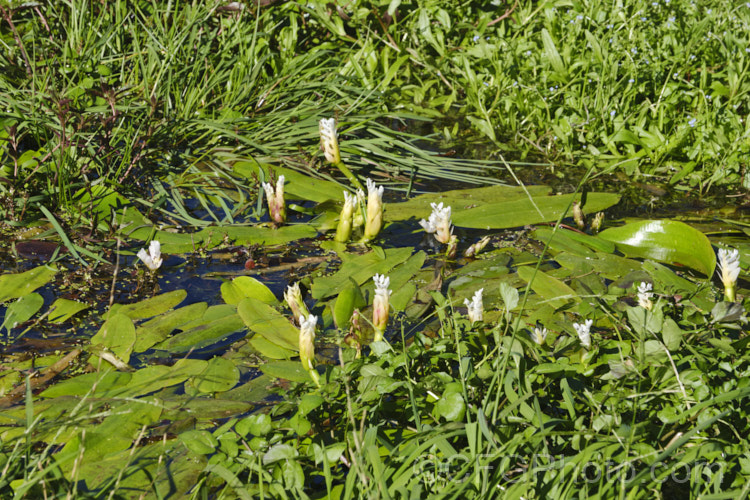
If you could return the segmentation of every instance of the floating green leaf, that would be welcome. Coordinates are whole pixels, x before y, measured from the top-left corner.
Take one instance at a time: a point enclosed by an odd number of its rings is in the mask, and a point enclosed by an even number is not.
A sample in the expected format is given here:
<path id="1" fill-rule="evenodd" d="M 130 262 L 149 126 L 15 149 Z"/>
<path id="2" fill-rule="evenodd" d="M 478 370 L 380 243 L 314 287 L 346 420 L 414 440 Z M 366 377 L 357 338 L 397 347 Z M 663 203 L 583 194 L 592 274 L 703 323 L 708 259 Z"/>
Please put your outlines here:
<path id="1" fill-rule="evenodd" d="M 704 234 L 692 227 L 682 222 L 669 220 L 644 220 L 605 230 L 598 234 L 600 238 L 614 242 L 619 250 L 630 256 L 652 259 L 657 261 L 689 267 L 700 272 L 709 277 L 713 274 L 716 264 L 716 256 L 709 240 Z"/>
<path id="2" fill-rule="evenodd" d="M 8 331 L 29 320 L 42 307 L 44 300 L 40 294 L 33 293 L 21 297 L 7 307 L 5 314 L 5 318 L 0 328 L 1 329 L 5 328 Z"/>
<path id="3" fill-rule="evenodd" d="M 51 311 L 48 317 L 49 322 L 58 324 L 63 323 L 79 312 L 88 308 L 88 305 L 74 300 L 59 298 L 54 302 L 50 308 Z"/>
<path id="4" fill-rule="evenodd" d="M 541 297 L 551 304 L 553 307 L 558 308 L 574 300 L 576 301 L 580 300 L 576 292 L 566 284 L 540 270 L 535 271 L 533 267 L 525 266 L 518 268 L 518 274 L 525 282 L 531 282 L 531 288 Z"/>
<path id="5" fill-rule="evenodd" d="M 0 303 L 13 299 L 19 298 L 28 294 L 47 283 L 57 272 L 57 268 L 53 266 L 40 266 L 35 268 L 21 273 L 0 275 Z"/>
<path id="6" fill-rule="evenodd" d="M 259 367 L 263 372 L 274 377 L 281 378 L 295 382 L 309 382 L 312 380 L 310 376 L 302 366 L 300 362 L 288 361 L 278 361 L 264 364 Z"/>
<path id="7" fill-rule="evenodd" d="M 236 385 L 239 380 L 239 371 L 233 362 L 221 357 L 214 357 L 209 361 L 204 371 L 193 377 L 194 384 L 198 391 L 205 393 L 210 393 L 227 391 Z"/>
<path id="8" fill-rule="evenodd" d="M 114 313 L 124 315 L 132 319 L 141 319 L 153 317 L 163 313 L 174 307 L 183 301 L 187 295 L 187 291 L 182 289 L 178 289 L 160 295 L 143 300 L 139 302 L 122 306 L 118 305 L 113 306 L 110 315 Z"/>
<path id="9" fill-rule="evenodd" d="M 270 341 L 280 346 L 297 352 L 299 348 L 299 330 L 289 322 L 289 319 L 268 305 L 254 298 L 245 298 L 238 305 L 238 313 L 247 328 L 251 331 L 261 335 Z"/>
<path id="10" fill-rule="evenodd" d="M 115 314 L 106 321 L 99 331 L 91 340 L 92 345 L 100 344 L 108 348 L 120 359 L 127 364 L 135 342 L 135 328 L 130 318 L 122 314 Z"/>
<path id="11" fill-rule="evenodd" d="M 274 305 L 278 304 L 278 300 L 270 289 L 266 285 L 254 278 L 247 276 L 240 276 L 235 278 L 230 282 L 222 283 L 221 290 L 222 297 L 227 304 L 238 304 L 243 298 L 252 297 L 270 305 Z"/>
<path id="12" fill-rule="evenodd" d="M 221 340 L 231 334 L 242 330 L 244 326 L 242 321 L 236 313 L 215 319 L 193 327 L 174 336 L 154 346 L 155 349 L 166 350 L 173 352 L 184 352 L 196 349 L 201 349 L 209 346 Z"/>
<path id="13" fill-rule="evenodd" d="M 544 222 L 557 221 L 568 209 L 575 195 L 558 195 L 556 196 L 538 196 L 533 198 L 533 202 L 527 198 L 513 200 L 504 202 L 481 205 L 477 207 L 463 210 L 459 209 L 453 211 L 453 224 L 460 227 L 483 229 L 498 229 L 515 227 Z M 601 211 L 618 203 L 620 199 L 620 195 L 609 193 L 593 193 L 588 193 L 585 208 L 587 212 Z"/>
<path id="14" fill-rule="evenodd" d="M 203 316 L 209 306 L 204 302 L 199 302 L 183 307 L 174 310 L 156 317 L 141 325 L 136 330 L 136 340 L 134 346 L 134 352 L 142 352 L 148 349 L 167 338 L 172 331 L 186 323 L 197 320 Z"/>

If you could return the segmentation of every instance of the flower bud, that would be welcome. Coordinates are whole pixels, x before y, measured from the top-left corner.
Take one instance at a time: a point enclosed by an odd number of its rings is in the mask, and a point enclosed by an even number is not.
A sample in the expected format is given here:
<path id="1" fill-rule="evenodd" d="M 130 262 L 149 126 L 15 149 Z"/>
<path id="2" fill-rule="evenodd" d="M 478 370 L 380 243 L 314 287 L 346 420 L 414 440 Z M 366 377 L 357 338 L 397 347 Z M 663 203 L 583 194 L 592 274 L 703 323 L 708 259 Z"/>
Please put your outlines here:
<path id="1" fill-rule="evenodd" d="M 162 261 L 160 247 L 160 242 L 156 240 L 152 240 L 150 243 L 148 252 L 144 249 L 139 250 L 137 256 L 152 272 L 157 270 L 162 265 Z"/>
<path id="2" fill-rule="evenodd" d="M 306 317 L 309 316 L 309 312 L 303 298 L 298 281 L 292 285 L 289 285 L 284 293 L 284 298 L 292 312 L 293 316 L 296 320 L 302 316 Z"/>
<path id="3" fill-rule="evenodd" d="M 345 191 L 344 194 L 345 201 L 340 216 L 335 237 L 335 241 L 343 243 L 347 242 L 351 238 L 353 221 L 353 214 L 355 209 L 356 197 Z"/>
<path id="4" fill-rule="evenodd" d="M 383 205 L 382 198 L 384 186 L 377 187 L 374 181 L 368 178 L 366 181 L 368 192 L 367 206 L 364 235 L 366 240 L 372 240 L 378 235 L 382 228 L 383 222 Z"/>
<path id="5" fill-rule="evenodd" d="M 300 328 L 299 343 L 299 348 L 300 358 L 303 368 L 308 371 L 317 385 L 320 386 L 317 372 L 314 368 L 315 354 L 314 340 L 315 338 L 315 329 L 317 321 L 317 317 L 313 315 L 309 315 L 306 319 L 303 315 L 299 317 Z"/>
<path id="6" fill-rule="evenodd" d="M 373 303 L 373 325 L 375 332 L 374 341 L 378 341 L 383 340 L 383 335 L 388 322 L 389 310 L 389 298 L 392 291 L 388 289 L 390 280 L 388 276 L 376 274 L 373 278 L 375 286 L 375 295 Z"/>
<path id="7" fill-rule="evenodd" d="M 482 322 L 483 320 L 483 298 L 482 300 L 483 289 L 478 289 L 480 290 L 476 291 L 471 301 L 464 299 L 464 303 L 468 309 L 468 317 L 471 323 Z"/>
<path id="8" fill-rule="evenodd" d="M 321 142 L 321 146 L 324 151 L 325 157 L 328 162 L 332 164 L 337 164 L 341 162 L 340 151 L 337 137 L 336 124 L 334 117 L 329 119 L 321 119 L 319 123 L 319 131 Z"/>
<path id="9" fill-rule="evenodd" d="M 491 237 L 485 236 L 465 250 L 464 257 L 469 258 L 473 258 L 483 250 L 489 242 Z"/>
<path id="10" fill-rule="evenodd" d="M 262 183 L 262 186 L 266 194 L 270 217 L 275 223 L 282 223 L 286 221 L 286 210 L 284 194 L 284 186 L 285 178 L 282 174 L 278 178 L 275 190 L 270 183 Z"/>
<path id="11" fill-rule="evenodd" d="M 736 283 L 741 270 L 740 266 L 739 253 L 738 249 L 722 249 L 718 250 L 718 268 L 721 274 L 721 279 L 724 287 L 725 299 L 729 302 L 733 302 L 737 299 L 735 293 Z"/>

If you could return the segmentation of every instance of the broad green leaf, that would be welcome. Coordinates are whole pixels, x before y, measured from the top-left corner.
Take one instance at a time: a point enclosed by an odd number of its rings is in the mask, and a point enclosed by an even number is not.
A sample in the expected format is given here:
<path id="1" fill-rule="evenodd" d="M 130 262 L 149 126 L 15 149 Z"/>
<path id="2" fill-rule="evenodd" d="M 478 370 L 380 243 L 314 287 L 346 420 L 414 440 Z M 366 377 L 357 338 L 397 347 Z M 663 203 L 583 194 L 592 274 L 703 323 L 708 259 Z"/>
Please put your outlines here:
<path id="1" fill-rule="evenodd" d="M 194 327 L 186 331 L 181 332 L 154 346 L 155 349 L 168 351 L 178 353 L 185 352 L 196 349 L 202 349 L 220 341 L 230 335 L 243 329 L 244 325 L 241 318 L 236 314 L 231 314 Z"/>
<path id="2" fill-rule="evenodd" d="M 462 420 L 465 412 L 465 404 L 462 394 L 455 392 L 451 392 L 443 395 L 436 403 L 434 409 L 436 415 L 445 419 L 453 422 Z"/>
<path id="3" fill-rule="evenodd" d="M 376 273 L 386 274 L 393 268 L 407 260 L 411 255 L 413 250 L 407 247 L 386 249 L 384 259 L 374 251 L 359 255 L 340 254 L 344 261 L 338 272 L 331 276 L 318 278 L 313 282 L 311 291 L 314 299 L 321 299 L 339 293 L 350 283 L 350 279 L 360 285 L 371 279 Z"/>
<path id="4" fill-rule="evenodd" d="M 247 276 L 240 276 L 235 278 L 230 282 L 226 282 L 221 285 L 221 292 L 223 300 L 227 303 L 237 305 L 243 298 L 252 297 L 270 305 L 277 305 L 279 302 L 271 290 L 266 285 L 254 278 Z"/>
<path id="5" fill-rule="evenodd" d="M 342 330 L 348 329 L 350 323 L 351 317 L 355 308 L 361 309 L 367 305 L 361 290 L 356 284 L 350 282 L 350 285 L 340 292 L 335 300 L 335 304 L 333 308 L 333 316 L 336 327 Z"/>
<path id="6" fill-rule="evenodd" d="M 210 393 L 227 391 L 236 385 L 239 380 L 239 370 L 232 361 L 219 357 L 213 357 L 208 363 L 205 370 L 193 378 L 193 382 L 198 391 L 205 393 Z"/>
<path id="7" fill-rule="evenodd" d="M 135 342 L 135 328 L 130 318 L 122 314 L 116 314 L 108 318 L 99 331 L 91 340 L 91 345 L 96 345 L 100 344 L 106 347 L 120 359 L 127 364 Z"/>
<path id="8" fill-rule="evenodd" d="M 276 360 L 289 359 L 297 355 L 295 351 L 280 346 L 276 343 L 270 341 L 260 335 L 258 336 L 254 336 L 248 343 L 261 354 L 267 358 Z"/>
<path id="9" fill-rule="evenodd" d="M 148 349 L 167 338 L 172 331 L 188 322 L 196 320 L 202 317 L 206 311 L 208 306 L 205 302 L 199 302 L 183 307 L 174 310 L 156 317 L 141 325 L 136 330 L 136 340 L 134 346 L 134 352 L 142 352 Z"/>
<path id="10" fill-rule="evenodd" d="M 25 296 L 40 287 L 46 284 L 54 277 L 57 272 L 57 268 L 53 266 L 40 266 L 35 268 L 21 273 L 0 275 L 0 303 Z"/>
<path id="11" fill-rule="evenodd" d="M 79 312 L 89 308 L 89 305 L 76 301 L 62 298 L 58 298 L 52 305 L 50 308 L 51 311 L 48 317 L 48 321 L 58 324 L 63 323 Z"/>
<path id="12" fill-rule="evenodd" d="M 299 330 L 291 324 L 288 318 L 280 313 L 270 306 L 254 298 L 245 298 L 238 305 L 238 312 L 240 317 L 249 330 L 262 336 L 268 340 L 282 347 L 295 351 L 299 350 Z"/>
<path id="13" fill-rule="evenodd" d="M 454 210 L 452 219 L 455 226 L 482 229 L 498 229 L 515 227 L 544 222 L 550 222 L 557 221 L 562 214 L 566 213 L 574 198 L 572 195 L 538 196 L 533 198 L 534 204 L 527 198 L 519 199 L 503 202 L 486 204 L 464 210 Z M 585 209 L 588 213 L 592 213 L 603 210 L 618 203 L 620 199 L 620 195 L 608 193 L 588 193 Z"/>
<path id="14" fill-rule="evenodd" d="M 405 202 L 399 203 L 389 203 L 385 205 L 385 221 L 397 221 L 413 218 L 418 219 L 427 219 L 432 211 L 430 203 L 442 203 L 446 206 L 451 206 L 454 212 L 458 210 L 495 203 L 499 200 L 508 201 L 526 198 L 530 195 L 534 197 L 541 197 L 547 195 L 552 189 L 546 186 L 527 186 L 526 190 L 516 186 L 496 185 L 478 188 L 454 190 L 435 193 L 430 193 L 419 195 Z"/>
<path id="15" fill-rule="evenodd" d="M 181 303 L 187 297 L 187 291 L 182 289 L 178 289 L 131 304 L 121 306 L 117 305 L 112 308 L 109 314 L 121 314 L 133 319 L 142 319 L 154 317 L 165 312 Z"/>
<path id="16" fill-rule="evenodd" d="M 537 227 L 533 234 L 534 238 L 546 244 L 552 237 L 550 247 L 559 250 L 563 250 L 570 251 L 579 255 L 591 255 L 593 250 L 609 254 L 615 252 L 615 245 L 610 241 L 583 233 L 561 228 L 554 232 L 554 237 L 552 228 L 542 227 Z"/>
<path id="17" fill-rule="evenodd" d="M 262 372 L 273 377 L 281 378 L 295 382 L 312 382 L 311 378 L 300 362 L 288 361 L 277 361 L 264 364 L 259 367 Z"/>
<path id="18" fill-rule="evenodd" d="M 119 390 L 130 382 L 132 374 L 127 372 L 112 372 L 103 373 L 88 373 L 76 376 L 53 385 L 41 393 L 40 396 L 46 398 L 53 398 L 63 396 L 81 396 L 88 394 L 94 397 L 107 397 L 116 394 Z"/>
<path id="19" fill-rule="evenodd" d="M 213 453 L 218 445 L 219 444 L 215 437 L 210 432 L 203 430 L 192 430 L 180 434 L 179 438 L 182 443 L 195 454 L 204 455 L 208 455 Z"/>
<path id="20" fill-rule="evenodd" d="M 262 413 L 256 413 L 258 414 L 251 415 L 239 421 L 236 425 L 235 429 L 242 437 L 255 436 L 264 436 L 270 433 L 273 429 L 273 423 L 271 418 L 268 414 Z"/>
<path id="21" fill-rule="evenodd" d="M 545 54 L 555 72 L 559 73 L 561 76 L 566 75 L 566 69 L 552 37 L 546 28 L 543 28 L 541 32 L 543 45 Z"/>
<path id="22" fill-rule="evenodd" d="M 7 331 L 29 320 L 44 304 L 44 300 L 40 294 L 32 293 L 19 298 L 8 306 L 5 312 L 5 318 L 0 328 L 1 329 L 5 328 Z"/>
<path id="23" fill-rule="evenodd" d="M 534 272 L 534 268 L 529 266 L 518 267 L 518 274 L 525 282 L 531 282 L 531 289 L 554 307 L 558 308 L 572 301 L 576 301 L 580 300 L 576 292 L 566 284 L 540 270 Z"/>
<path id="24" fill-rule="evenodd" d="M 164 388 L 185 382 L 189 378 L 199 374 L 206 369 L 208 362 L 203 360 L 193 359 L 180 359 L 173 366 L 157 365 L 151 365 L 134 372 L 126 387 L 120 389 L 119 397 L 134 397 L 158 391 Z"/>
<path id="25" fill-rule="evenodd" d="M 716 256 L 709 240 L 703 233 L 682 222 L 670 220 L 645 220 L 627 224 L 623 226 L 608 229 L 598 234 L 600 238 L 614 242 L 619 250 L 630 256 L 652 259 L 657 261 L 689 267 L 698 271 L 709 277 L 713 275 L 716 264 Z"/>

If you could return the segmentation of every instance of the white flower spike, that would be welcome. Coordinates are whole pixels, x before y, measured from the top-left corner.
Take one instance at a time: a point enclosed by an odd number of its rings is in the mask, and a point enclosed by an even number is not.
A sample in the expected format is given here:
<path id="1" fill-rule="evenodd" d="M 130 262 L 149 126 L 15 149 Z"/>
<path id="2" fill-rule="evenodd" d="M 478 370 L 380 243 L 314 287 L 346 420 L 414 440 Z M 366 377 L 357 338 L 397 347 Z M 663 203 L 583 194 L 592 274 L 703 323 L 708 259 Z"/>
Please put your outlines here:
<path id="1" fill-rule="evenodd" d="M 379 341 L 383 340 L 383 335 L 388 322 L 389 310 L 389 298 L 392 292 L 388 289 L 390 282 L 389 277 L 377 274 L 372 278 L 375 285 L 375 294 L 373 304 L 373 325 L 375 332 L 373 341 Z"/>
<path id="2" fill-rule="evenodd" d="M 299 317 L 300 328 L 299 337 L 299 343 L 300 359 L 303 367 L 310 375 L 318 386 L 320 386 L 318 372 L 314 369 L 315 351 L 314 343 L 315 335 L 315 329 L 318 317 L 310 314 L 306 319 L 303 315 Z"/>
<path id="3" fill-rule="evenodd" d="M 160 241 L 154 240 L 150 242 L 148 253 L 145 249 L 141 249 L 137 254 L 138 258 L 152 271 L 156 271 L 162 265 L 162 261 L 160 247 Z"/>
<path id="4" fill-rule="evenodd" d="M 271 219 L 277 223 L 282 223 L 286 221 L 286 210 L 284 192 L 285 177 L 281 174 L 278 178 L 275 190 L 270 183 L 262 183 L 262 186 L 265 191 Z"/>
<path id="5" fill-rule="evenodd" d="M 589 319 L 584 321 L 582 324 L 574 323 L 574 327 L 577 333 L 580 340 L 581 344 L 585 349 L 591 349 L 591 344 L 590 329 L 593 324 L 593 320 Z"/>
<path id="6" fill-rule="evenodd" d="M 309 316 L 309 312 L 303 299 L 299 284 L 299 282 L 295 282 L 293 285 L 289 285 L 284 293 L 284 297 L 293 314 L 294 318 L 297 319 L 303 316 L 305 317 Z"/>
<path id="7" fill-rule="evenodd" d="M 368 178 L 366 182 L 368 193 L 365 227 L 365 239 L 369 241 L 375 238 L 379 233 L 382 228 L 383 222 L 383 206 L 382 197 L 384 189 L 383 186 L 377 187 L 374 181 Z"/>
<path id="8" fill-rule="evenodd" d="M 653 306 L 651 299 L 653 295 L 652 291 L 652 284 L 645 282 L 641 282 L 638 287 L 638 291 L 637 296 L 639 305 L 647 310 L 651 310 Z"/>
<path id="9" fill-rule="evenodd" d="M 483 321 L 483 300 L 482 296 L 483 292 L 483 289 L 479 289 L 474 294 L 471 301 L 464 299 L 464 303 L 468 309 L 468 315 L 470 322 L 474 323 Z"/>
<path id="10" fill-rule="evenodd" d="M 719 259 L 718 268 L 721 274 L 721 279 L 724 287 L 725 295 L 725 299 L 730 302 L 734 302 L 736 298 L 735 295 L 735 289 L 737 280 L 741 271 L 739 257 L 739 251 L 736 249 L 719 249 L 718 254 Z"/>
<path id="11" fill-rule="evenodd" d="M 420 225 L 424 228 L 427 233 L 433 234 L 439 243 L 447 244 L 450 240 L 452 234 L 451 211 L 451 206 L 444 207 L 442 202 L 438 204 L 431 202 L 432 212 L 428 220 L 420 220 Z"/>
<path id="12" fill-rule="evenodd" d="M 336 128 L 336 122 L 334 118 L 327 119 L 321 119 L 319 123 L 319 132 L 322 146 L 326 159 L 329 163 L 336 164 L 340 163 L 341 161 L 338 139 Z"/>

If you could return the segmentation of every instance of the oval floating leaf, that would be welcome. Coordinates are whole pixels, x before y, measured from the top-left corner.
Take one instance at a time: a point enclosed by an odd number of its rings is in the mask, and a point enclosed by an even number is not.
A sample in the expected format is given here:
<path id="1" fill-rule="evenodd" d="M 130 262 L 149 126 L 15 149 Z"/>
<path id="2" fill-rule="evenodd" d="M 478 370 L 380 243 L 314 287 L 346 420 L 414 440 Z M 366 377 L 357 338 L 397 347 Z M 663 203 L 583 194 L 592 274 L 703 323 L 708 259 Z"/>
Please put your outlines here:
<path id="1" fill-rule="evenodd" d="M 244 323 L 250 331 L 261 335 L 270 341 L 282 347 L 295 351 L 299 351 L 299 331 L 289 321 L 286 317 L 268 305 L 254 298 L 245 298 L 238 305 L 238 313 Z"/>
<path id="2" fill-rule="evenodd" d="M 143 300 L 139 302 L 122 306 L 113 306 L 110 314 L 114 313 L 124 315 L 132 319 L 141 319 L 153 317 L 165 312 L 182 302 L 187 297 L 187 291 L 182 289 L 178 289 L 160 295 Z"/>
<path id="3" fill-rule="evenodd" d="M 222 392 L 229 390 L 236 385 L 239 380 L 239 370 L 231 361 L 221 357 L 214 357 L 208 363 L 208 365 L 202 373 L 194 377 L 194 384 L 198 391 L 205 393 Z"/>
<path id="4" fill-rule="evenodd" d="M 644 220 L 605 230 L 598 234 L 600 238 L 614 242 L 620 251 L 630 256 L 652 259 L 657 261 L 689 267 L 708 276 L 713 274 L 716 264 L 716 256 L 710 242 L 706 236 L 696 229 L 682 222 L 669 220 Z"/>
<path id="5" fill-rule="evenodd" d="M 42 307 L 44 300 L 41 295 L 35 293 L 31 293 L 20 298 L 8 306 L 5 313 L 5 318 L 0 328 L 4 328 L 8 331 L 13 328 L 29 320 Z"/>
<path id="6" fill-rule="evenodd" d="M 274 305 L 278 304 L 278 300 L 271 290 L 266 285 L 254 278 L 247 276 L 238 276 L 230 282 L 226 282 L 221 285 L 221 291 L 222 297 L 227 304 L 238 304 L 243 298 L 252 297 L 270 305 Z"/>
<path id="7" fill-rule="evenodd" d="M 88 308 L 88 305 L 74 300 L 59 298 L 54 302 L 50 308 L 51 311 L 48 317 L 49 322 L 60 324 L 63 323 L 79 312 Z"/>
<path id="8" fill-rule="evenodd" d="M 534 272 L 534 268 L 528 266 L 518 267 L 518 276 L 527 282 L 531 282 L 531 287 L 537 294 L 550 303 L 553 307 L 558 308 L 573 300 L 579 300 L 577 293 L 566 284 L 540 270 Z"/>
<path id="9" fill-rule="evenodd" d="M 575 195 L 569 195 L 533 197 L 533 201 L 527 198 L 483 205 L 465 210 L 454 210 L 453 221 L 454 225 L 461 227 L 483 229 L 498 229 L 516 227 L 543 222 L 557 221 L 561 215 L 567 211 Z M 618 203 L 620 199 L 620 195 L 609 193 L 588 193 L 586 204 L 584 208 L 587 213 L 591 213 L 603 210 Z"/>
<path id="10" fill-rule="evenodd" d="M 38 288 L 44 285 L 57 273 L 57 269 L 52 266 L 39 266 L 39 267 L 17 274 L 8 274 L 0 275 L 0 304 L 11 299 L 19 298 L 32 292 Z"/>
<path id="11" fill-rule="evenodd" d="M 127 364 L 135 342 L 135 328 L 131 320 L 127 316 L 120 314 L 115 314 L 106 321 L 99 331 L 91 340 L 91 345 L 101 344 L 109 349 L 119 358 Z"/>

